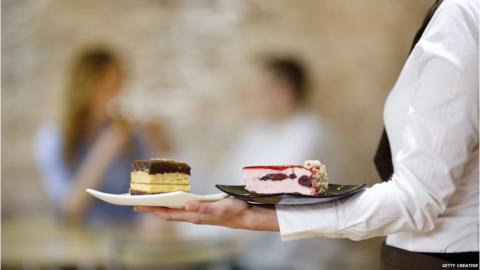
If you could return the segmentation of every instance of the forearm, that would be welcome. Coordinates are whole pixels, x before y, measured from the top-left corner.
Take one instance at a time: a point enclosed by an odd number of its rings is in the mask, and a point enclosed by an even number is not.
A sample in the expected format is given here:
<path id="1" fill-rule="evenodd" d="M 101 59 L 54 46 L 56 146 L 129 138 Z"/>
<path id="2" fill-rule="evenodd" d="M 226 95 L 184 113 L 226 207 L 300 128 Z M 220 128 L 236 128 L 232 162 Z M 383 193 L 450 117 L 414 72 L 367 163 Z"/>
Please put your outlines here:
<path id="1" fill-rule="evenodd" d="M 98 187 L 102 180 L 106 172 L 119 154 L 120 149 L 116 150 L 109 149 L 108 145 L 96 144 L 88 155 L 86 159 L 79 169 L 77 174 L 73 177 L 72 182 L 74 184 L 65 205 L 64 212 L 65 215 L 68 220 L 75 221 L 81 220 L 90 206 L 93 200 L 93 198 L 86 193 L 84 189 Z"/>
<path id="2" fill-rule="evenodd" d="M 320 236 L 334 238 L 348 238 L 354 240 L 361 240 L 379 236 L 384 236 L 399 232 L 413 231 L 418 232 L 434 229 L 435 221 L 440 211 L 433 198 L 424 190 L 405 185 L 407 181 L 397 179 L 386 183 L 377 184 L 360 194 L 334 203 L 311 206 L 297 206 L 277 207 L 281 232 L 283 240 L 289 240 Z"/>
<path id="3" fill-rule="evenodd" d="M 243 218 L 243 222 L 237 227 L 244 229 L 259 231 L 272 231 L 279 232 L 279 226 L 277 216 L 276 209 L 272 207 L 255 206 L 251 206 L 245 213 Z"/>

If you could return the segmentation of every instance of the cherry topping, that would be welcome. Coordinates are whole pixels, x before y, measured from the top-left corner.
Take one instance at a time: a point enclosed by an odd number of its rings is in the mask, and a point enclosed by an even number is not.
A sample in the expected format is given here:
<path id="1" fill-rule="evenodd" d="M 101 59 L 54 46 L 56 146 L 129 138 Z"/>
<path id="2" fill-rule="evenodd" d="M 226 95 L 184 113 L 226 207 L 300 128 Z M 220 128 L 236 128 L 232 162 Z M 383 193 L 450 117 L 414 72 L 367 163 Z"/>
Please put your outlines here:
<path id="1" fill-rule="evenodd" d="M 262 180 L 267 180 L 278 181 L 283 180 L 289 177 L 285 174 L 268 174 L 259 179 Z"/>
<path id="2" fill-rule="evenodd" d="M 303 186 L 308 187 L 312 187 L 312 178 L 306 175 L 303 176 L 298 179 L 298 183 Z"/>
<path id="3" fill-rule="evenodd" d="M 288 177 L 288 178 L 293 179 L 295 179 L 297 176 L 293 173 L 291 173 Z"/>

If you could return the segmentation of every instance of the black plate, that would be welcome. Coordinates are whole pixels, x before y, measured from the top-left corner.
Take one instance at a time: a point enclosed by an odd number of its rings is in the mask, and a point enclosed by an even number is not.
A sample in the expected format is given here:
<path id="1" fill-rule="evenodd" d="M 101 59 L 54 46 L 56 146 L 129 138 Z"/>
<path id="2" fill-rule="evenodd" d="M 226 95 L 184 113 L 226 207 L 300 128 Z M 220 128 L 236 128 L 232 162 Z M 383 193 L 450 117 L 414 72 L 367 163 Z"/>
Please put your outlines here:
<path id="1" fill-rule="evenodd" d="M 295 205 L 316 204 L 330 202 L 353 195 L 365 189 L 367 185 L 365 183 L 360 185 L 347 185 L 329 184 L 327 192 L 321 195 L 312 195 L 312 196 L 295 193 L 269 194 L 259 194 L 250 192 L 245 190 L 244 185 L 216 185 L 217 188 L 226 193 L 239 199 L 244 200 L 252 204 L 262 204 L 285 205 Z"/>

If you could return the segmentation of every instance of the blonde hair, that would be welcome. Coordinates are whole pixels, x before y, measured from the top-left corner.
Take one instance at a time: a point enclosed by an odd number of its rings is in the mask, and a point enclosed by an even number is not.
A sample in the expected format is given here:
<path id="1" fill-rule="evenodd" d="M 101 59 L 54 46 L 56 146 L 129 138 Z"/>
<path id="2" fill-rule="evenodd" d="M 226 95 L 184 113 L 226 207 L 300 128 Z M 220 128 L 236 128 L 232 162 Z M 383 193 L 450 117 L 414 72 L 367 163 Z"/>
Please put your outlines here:
<path id="1" fill-rule="evenodd" d="M 98 47 L 85 50 L 74 59 L 73 65 L 66 85 L 64 94 L 63 111 L 61 115 L 61 129 L 63 136 L 63 151 L 64 157 L 68 164 L 72 165 L 76 160 L 76 154 L 79 146 L 86 134 L 86 128 L 92 118 L 91 105 L 96 95 L 96 87 L 97 83 L 105 74 L 108 67 L 112 65 L 120 66 L 120 63 L 116 56 L 108 49 Z"/>

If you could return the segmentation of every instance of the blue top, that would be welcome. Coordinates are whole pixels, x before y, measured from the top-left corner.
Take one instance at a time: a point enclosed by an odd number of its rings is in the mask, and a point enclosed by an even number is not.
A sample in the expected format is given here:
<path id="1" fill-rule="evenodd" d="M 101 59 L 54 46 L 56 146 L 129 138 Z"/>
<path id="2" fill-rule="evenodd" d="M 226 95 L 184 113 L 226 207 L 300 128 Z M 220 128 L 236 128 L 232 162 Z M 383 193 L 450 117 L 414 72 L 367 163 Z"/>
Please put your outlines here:
<path id="1" fill-rule="evenodd" d="M 66 163 L 63 153 L 63 135 L 57 126 L 52 124 L 48 124 L 40 128 L 35 139 L 35 153 L 38 165 L 41 172 L 44 185 L 57 211 L 64 205 L 67 198 L 73 185 L 72 178 L 80 164 L 84 161 L 92 145 L 86 145 L 80 148 L 77 154 L 77 161 L 71 169 Z M 138 134 L 133 136 L 129 150 L 124 155 L 120 156 L 110 165 L 105 174 L 103 180 L 97 188 L 102 192 L 113 193 L 124 193 L 128 192 L 130 181 L 130 174 L 132 162 L 137 159 L 146 159 L 148 155 L 147 147 L 141 138 Z M 131 207 L 120 206 L 112 205 L 96 199 L 87 213 L 87 222 L 90 224 L 120 222 L 125 223 L 131 222 L 136 216 Z"/>

